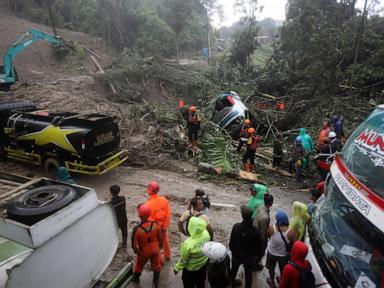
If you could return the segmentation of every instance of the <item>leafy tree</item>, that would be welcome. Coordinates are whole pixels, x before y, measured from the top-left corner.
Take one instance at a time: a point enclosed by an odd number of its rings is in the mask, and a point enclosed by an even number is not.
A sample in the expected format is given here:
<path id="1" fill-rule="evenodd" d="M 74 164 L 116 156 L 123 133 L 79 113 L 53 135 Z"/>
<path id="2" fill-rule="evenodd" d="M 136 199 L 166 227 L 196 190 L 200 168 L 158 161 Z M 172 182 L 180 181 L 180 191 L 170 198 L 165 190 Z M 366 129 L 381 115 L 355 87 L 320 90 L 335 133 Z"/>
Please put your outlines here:
<path id="1" fill-rule="evenodd" d="M 162 9 L 161 13 L 164 18 L 168 24 L 174 32 L 176 39 L 176 49 L 177 59 L 180 60 L 180 49 L 182 45 L 183 39 L 191 39 L 194 31 L 197 31 L 191 28 L 191 23 L 199 22 L 199 17 L 201 20 L 201 16 L 206 14 L 205 13 L 204 7 L 199 0 L 166 0 L 167 5 L 167 9 Z"/>
<path id="2" fill-rule="evenodd" d="M 231 54 L 229 58 L 229 62 L 233 65 L 239 65 L 245 69 L 248 64 L 251 57 L 258 46 L 257 38 L 259 30 L 257 26 L 256 18 L 256 14 L 258 7 L 257 5 L 258 1 L 256 0 L 236 0 L 234 6 L 242 12 L 245 16 L 243 19 L 245 28 L 242 30 L 235 33 L 233 37 L 234 43 L 230 49 Z"/>
<path id="3" fill-rule="evenodd" d="M 248 28 L 238 32 L 234 36 L 234 43 L 230 50 L 230 55 L 229 60 L 231 64 L 235 65 L 239 65 L 244 68 L 248 65 L 251 57 L 258 46 L 259 45 L 256 38 L 258 35 L 258 28 L 254 25 L 249 25 Z"/>
<path id="4" fill-rule="evenodd" d="M 138 22 L 142 23 L 140 24 L 137 36 L 137 47 L 141 50 L 144 55 L 170 56 L 174 54 L 175 40 L 174 34 L 172 30 L 157 14 L 154 10 L 146 9 L 140 11 L 138 15 Z"/>

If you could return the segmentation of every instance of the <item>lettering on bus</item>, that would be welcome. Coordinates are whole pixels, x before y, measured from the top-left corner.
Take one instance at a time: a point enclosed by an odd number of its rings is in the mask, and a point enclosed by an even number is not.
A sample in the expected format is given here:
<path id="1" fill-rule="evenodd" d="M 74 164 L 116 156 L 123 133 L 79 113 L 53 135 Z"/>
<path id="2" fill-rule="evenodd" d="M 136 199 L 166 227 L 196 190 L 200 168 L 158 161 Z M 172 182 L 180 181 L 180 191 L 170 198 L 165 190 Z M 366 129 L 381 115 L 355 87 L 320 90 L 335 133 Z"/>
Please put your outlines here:
<path id="1" fill-rule="evenodd" d="M 359 210 L 367 215 L 369 215 L 370 210 L 370 206 L 363 198 L 359 193 L 355 191 L 345 179 L 342 175 L 338 174 L 334 176 L 334 178 L 340 189 L 351 201 L 353 203 L 357 206 Z"/>
<path id="2" fill-rule="evenodd" d="M 358 147 L 361 153 L 369 157 L 376 167 L 384 167 L 384 133 L 379 133 L 373 130 L 366 130 L 361 133 L 354 141 L 354 142 Z"/>

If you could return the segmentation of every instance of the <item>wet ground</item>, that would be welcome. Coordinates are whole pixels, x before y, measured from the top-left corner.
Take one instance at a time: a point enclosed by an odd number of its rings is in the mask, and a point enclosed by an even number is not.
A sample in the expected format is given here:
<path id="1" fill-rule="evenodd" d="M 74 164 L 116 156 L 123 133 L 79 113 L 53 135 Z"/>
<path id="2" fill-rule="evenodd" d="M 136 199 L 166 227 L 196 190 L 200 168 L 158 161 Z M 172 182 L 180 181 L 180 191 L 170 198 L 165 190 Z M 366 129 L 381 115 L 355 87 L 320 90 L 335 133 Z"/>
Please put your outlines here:
<path id="1" fill-rule="evenodd" d="M 172 253 L 171 261 L 164 265 L 161 274 L 161 287 L 182 287 L 181 278 L 181 273 L 174 275 L 172 267 L 178 261 L 179 245 L 186 238 L 178 231 L 177 220 L 187 207 L 187 202 L 194 194 L 195 188 L 203 188 L 209 196 L 212 204 L 210 211 L 209 219 L 214 231 L 215 241 L 219 241 L 228 246 L 231 229 L 234 224 L 241 221 L 239 206 L 247 202 L 249 197 L 248 184 L 237 181 L 229 180 L 225 178 L 208 181 L 197 180 L 198 178 L 194 167 L 185 162 L 175 162 L 167 167 L 167 171 L 152 169 L 141 169 L 130 167 L 120 167 L 105 175 L 99 176 L 81 176 L 74 178 L 77 184 L 95 188 L 100 199 L 105 200 L 110 199 L 109 186 L 117 183 L 121 188 L 121 194 L 127 197 L 127 210 L 129 225 L 129 233 L 128 240 L 133 227 L 139 222 L 136 213 L 136 206 L 140 203 L 145 202 L 147 198 L 146 187 L 150 181 L 155 180 L 161 185 L 160 194 L 166 196 L 170 201 L 172 212 L 172 222 L 169 230 Z M 275 201 L 273 207 L 272 216 L 277 208 L 285 210 L 289 213 L 291 203 L 296 200 L 309 203 L 309 192 L 284 188 L 293 186 L 288 178 L 282 183 L 287 182 L 285 187 L 269 187 L 269 191 L 274 197 Z M 134 258 L 133 250 L 129 247 L 125 250 L 119 248 L 112 263 L 102 277 L 102 281 L 109 281 L 126 263 Z M 40 169 L 33 166 L 27 166 L 13 162 L 0 163 L 0 169 L 24 175 L 31 172 L 38 176 L 44 175 Z M 147 265 L 142 275 L 140 284 L 131 284 L 131 287 L 151 287 L 152 274 Z M 254 273 L 254 287 L 266 287 L 267 270 Z M 240 269 L 238 277 L 242 278 L 244 272 Z M 229 206 L 234 205 L 234 207 L 221 207 L 221 204 L 232 204 L 223 206 Z"/>

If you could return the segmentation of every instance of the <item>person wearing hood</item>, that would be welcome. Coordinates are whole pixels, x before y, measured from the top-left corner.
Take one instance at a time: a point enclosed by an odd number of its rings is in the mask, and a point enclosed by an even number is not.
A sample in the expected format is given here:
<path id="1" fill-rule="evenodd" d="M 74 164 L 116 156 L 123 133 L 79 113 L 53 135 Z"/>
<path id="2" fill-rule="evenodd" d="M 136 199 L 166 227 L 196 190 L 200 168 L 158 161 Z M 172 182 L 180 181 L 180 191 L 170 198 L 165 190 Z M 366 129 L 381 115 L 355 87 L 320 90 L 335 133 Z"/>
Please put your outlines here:
<path id="1" fill-rule="evenodd" d="M 307 156 L 304 159 L 303 168 L 306 168 L 309 162 L 309 160 L 310 156 L 314 149 L 312 137 L 306 133 L 306 129 L 304 128 L 300 128 L 299 131 L 299 136 L 301 136 L 302 140 L 302 145 L 306 152 L 307 152 Z"/>
<path id="2" fill-rule="evenodd" d="M 303 161 L 307 156 L 308 153 L 304 148 L 302 144 L 302 138 L 301 136 L 297 136 L 294 143 L 293 148 L 293 150 L 290 159 L 288 160 L 289 166 L 289 170 L 292 174 L 294 168 L 295 174 L 295 176 L 294 181 L 298 182 L 301 181 L 301 175 L 302 171 Z"/>
<path id="3" fill-rule="evenodd" d="M 147 187 L 147 191 L 149 198 L 145 204 L 149 206 L 150 212 L 150 216 L 149 221 L 156 221 L 159 225 L 161 229 L 162 239 L 162 246 L 165 260 L 170 260 L 171 254 L 169 242 L 168 232 L 168 228 L 170 224 L 171 212 L 170 206 L 168 200 L 164 197 L 158 195 L 160 188 L 159 184 L 155 181 L 152 181 Z"/>
<path id="4" fill-rule="evenodd" d="M 73 180 L 68 171 L 65 167 L 61 166 L 60 166 L 57 171 L 57 180 L 64 182 L 68 184 L 75 184 L 74 180 Z"/>
<path id="5" fill-rule="evenodd" d="M 203 254 L 202 245 L 210 240 L 210 236 L 207 230 L 206 231 L 207 223 L 202 219 L 194 216 L 190 218 L 188 225 L 188 231 L 190 232 L 190 236 L 181 244 L 180 251 L 180 257 L 174 268 L 175 275 L 182 270 L 182 276 L 183 286 L 186 288 L 204 288 L 205 286 L 207 262 L 208 262 L 208 257 Z"/>
<path id="6" fill-rule="evenodd" d="M 248 288 L 252 287 L 252 269 L 254 265 L 262 255 L 261 246 L 261 239 L 259 231 L 256 227 L 253 226 L 252 215 L 252 210 L 243 204 L 241 207 L 241 213 L 243 221 L 234 225 L 232 229 L 229 245 L 229 247 L 232 252 L 232 265 L 230 273 L 232 283 L 232 287 L 240 286 L 241 284 L 240 280 L 236 279 L 237 273 L 240 265 L 244 265 L 245 275 L 245 287 Z"/>
<path id="7" fill-rule="evenodd" d="M 332 120 L 333 127 L 334 131 L 337 135 L 337 138 L 340 139 L 344 136 L 344 130 L 343 126 L 344 124 L 344 120 L 343 116 L 339 115 L 333 115 Z"/>
<path id="8" fill-rule="evenodd" d="M 266 268 L 268 269 L 270 277 L 267 281 L 272 288 L 276 287 L 275 280 L 275 272 L 276 264 L 280 265 L 279 266 L 280 272 L 281 275 L 285 265 L 289 262 L 289 256 L 291 245 L 295 240 L 295 232 L 289 229 L 289 222 L 287 214 L 281 210 L 277 210 L 276 215 L 276 221 L 275 225 L 270 225 L 268 232 L 269 240 L 267 246 L 267 251 Z"/>
<path id="9" fill-rule="evenodd" d="M 306 228 L 307 223 L 310 221 L 310 217 L 307 211 L 308 211 L 307 205 L 298 201 L 294 201 L 296 202 L 293 202 L 291 216 L 290 223 L 290 227 L 296 234 L 296 239 L 302 241 L 304 240 Z"/>
<path id="10" fill-rule="evenodd" d="M 310 262 L 305 259 L 308 253 L 308 246 L 304 242 L 300 241 L 296 241 L 292 247 L 290 263 L 284 267 L 283 274 L 282 272 L 282 277 L 279 283 L 279 288 L 300 288 L 300 282 L 301 284 L 300 275 L 300 270 L 307 270 L 311 271 L 311 266 Z M 314 278 L 311 280 L 314 281 Z"/>
<path id="11" fill-rule="evenodd" d="M 256 209 L 264 204 L 264 195 L 269 192 L 268 191 L 267 187 L 265 185 L 259 184 L 254 184 L 250 186 L 250 191 L 251 197 L 248 202 L 247 206 L 251 209 L 252 213 L 252 218 L 253 220 L 256 216 Z"/>

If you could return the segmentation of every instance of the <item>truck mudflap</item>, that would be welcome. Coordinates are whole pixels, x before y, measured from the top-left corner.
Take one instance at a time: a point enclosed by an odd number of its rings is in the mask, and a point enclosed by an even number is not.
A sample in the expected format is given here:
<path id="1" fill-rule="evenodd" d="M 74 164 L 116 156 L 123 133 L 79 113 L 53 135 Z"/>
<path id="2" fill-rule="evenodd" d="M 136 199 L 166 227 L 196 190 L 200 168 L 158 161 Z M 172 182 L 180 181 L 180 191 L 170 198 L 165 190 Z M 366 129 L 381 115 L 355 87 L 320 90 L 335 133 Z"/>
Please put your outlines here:
<path id="1" fill-rule="evenodd" d="M 312 248 L 308 234 L 304 242 L 308 245 L 309 250 L 308 251 L 307 260 L 311 263 L 312 269 L 315 279 L 315 283 L 316 287 L 327 288 L 332 288 L 327 279 L 323 274 L 321 267 L 317 260 Z"/>
<path id="2" fill-rule="evenodd" d="M 124 149 L 115 154 L 96 165 L 89 165 L 82 163 L 78 162 L 64 161 L 65 165 L 68 171 L 82 174 L 95 175 L 101 175 L 107 172 L 120 165 L 128 159 L 128 151 Z"/>

